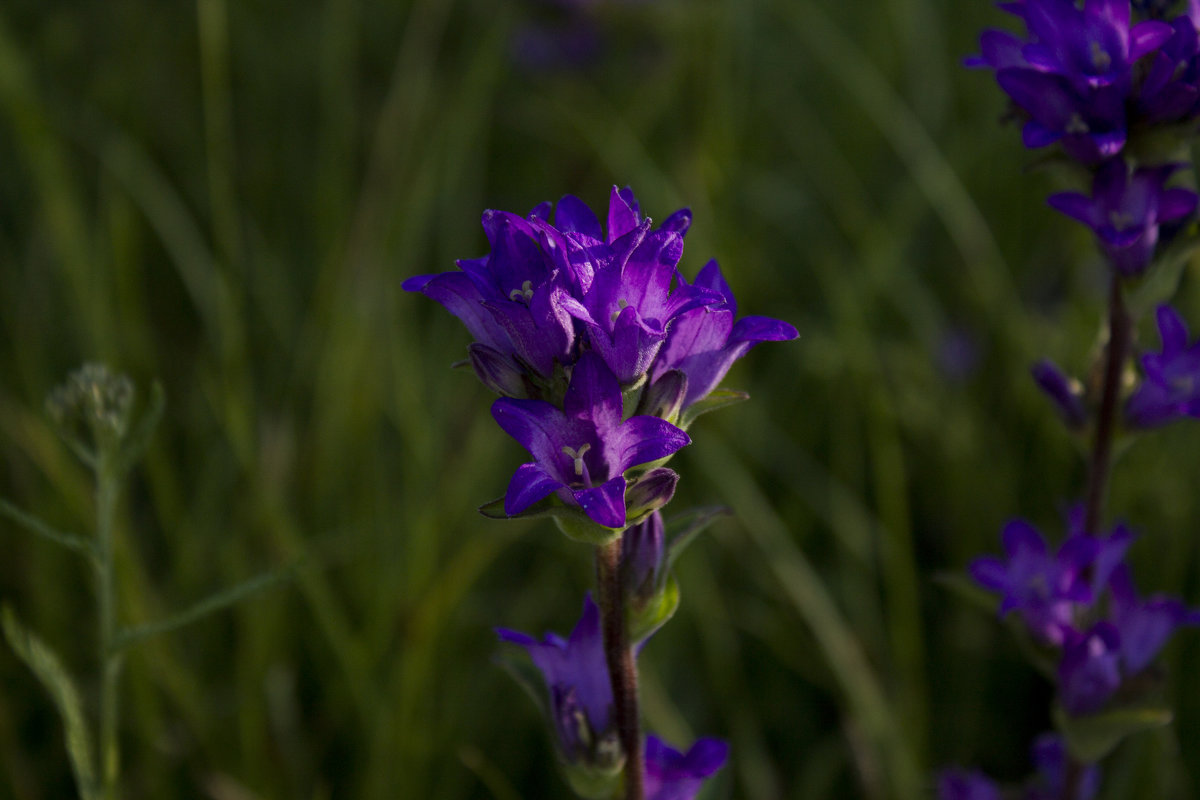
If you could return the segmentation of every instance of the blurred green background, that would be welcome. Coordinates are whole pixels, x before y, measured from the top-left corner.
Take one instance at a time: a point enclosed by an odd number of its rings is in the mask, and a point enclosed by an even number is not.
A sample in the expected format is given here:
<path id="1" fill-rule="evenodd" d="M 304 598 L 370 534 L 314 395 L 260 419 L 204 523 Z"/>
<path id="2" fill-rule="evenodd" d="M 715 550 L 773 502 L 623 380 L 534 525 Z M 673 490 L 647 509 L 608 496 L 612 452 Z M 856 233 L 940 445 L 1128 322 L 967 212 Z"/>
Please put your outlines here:
<path id="1" fill-rule="evenodd" d="M 708 798 L 917 798 L 931 795 L 933 768 L 956 761 L 1014 782 L 1028 773 L 1028 742 L 1049 725 L 1047 684 L 1024 663 L 1005 627 L 934 580 L 999 547 L 1000 525 L 1021 514 L 1061 537 L 1060 514 L 1083 485 L 1079 452 L 1027 378 L 1027 364 L 1044 354 L 1081 373 L 1095 348 L 1105 276 L 1085 232 L 1044 207 L 1051 179 L 1034 170 L 990 76 L 960 68 L 983 26 L 1007 24 L 988 3 L 941 0 L 660 0 L 598 9 L 602 56 L 586 66 L 522 65 L 511 46 L 531 20 L 553 23 L 549 10 L 514 0 L 88 2 L 6 0 L 0 25 L 0 495 L 68 530 L 88 531 L 93 511 L 88 476 L 54 435 L 42 408 L 44 395 L 82 361 L 97 359 L 167 392 L 167 417 L 121 504 L 118 555 L 124 620 L 143 624 L 257 572 L 307 558 L 297 580 L 132 652 L 122 679 L 125 798 L 437 798 L 565 797 L 535 707 L 495 663 L 494 626 L 569 631 L 591 577 L 590 553 L 543 523 L 485 521 L 474 508 L 501 494 L 524 452 L 491 422 L 488 391 L 450 364 L 464 356 L 468 334 L 435 303 L 399 290 L 400 280 L 485 253 L 479 216 L 484 207 L 521 211 L 570 191 L 602 210 L 611 184 L 630 185 L 655 219 L 688 204 L 696 215 L 682 264 L 688 276 L 717 256 L 744 310 L 792 321 L 802 339 L 755 350 L 727 379 L 754 400 L 702 419 L 674 465 L 683 476 L 674 508 L 723 502 L 736 512 L 704 535 L 678 564 L 684 605 L 641 656 L 647 726 L 679 746 L 702 734 L 730 739 L 734 754 Z M 1131 555 L 1142 590 L 1174 591 L 1200 604 L 1200 500 L 1195 488 L 1200 426 L 1179 425 L 1133 448 L 1117 467 L 1111 509 L 1143 532 Z M 90 575 L 74 557 L 0 520 L 0 594 L 82 677 L 95 674 Z M 1104 798 L 1200 797 L 1200 637 L 1187 632 L 1167 652 L 1177 725 L 1127 742 L 1110 764 Z M 0 647 L 0 798 L 68 798 L 73 792 L 59 723 L 46 693 L 7 647 Z M 1196 279 L 1186 274 L 1178 305 L 1200 323 Z M 1142 347 L 1158 340 L 1143 323 Z"/>

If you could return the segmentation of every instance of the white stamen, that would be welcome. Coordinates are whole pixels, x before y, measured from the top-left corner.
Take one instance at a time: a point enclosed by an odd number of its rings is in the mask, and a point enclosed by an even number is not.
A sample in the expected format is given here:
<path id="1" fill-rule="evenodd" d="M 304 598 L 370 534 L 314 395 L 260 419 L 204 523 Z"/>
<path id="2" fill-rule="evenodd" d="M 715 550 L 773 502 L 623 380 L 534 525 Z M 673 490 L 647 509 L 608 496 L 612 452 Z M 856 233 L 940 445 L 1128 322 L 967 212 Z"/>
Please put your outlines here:
<path id="1" fill-rule="evenodd" d="M 523 299 L 527 302 L 531 300 L 533 293 L 532 285 L 530 280 L 525 280 L 520 289 L 515 289 L 510 292 L 510 299 L 517 302 Z"/>
<path id="2" fill-rule="evenodd" d="M 583 477 L 584 467 L 584 463 L 583 459 L 584 455 L 591 448 L 591 444 L 585 442 L 576 449 L 565 445 L 561 448 L 563 453 L 573 459 L 573 467 L 576 476 Z"/>

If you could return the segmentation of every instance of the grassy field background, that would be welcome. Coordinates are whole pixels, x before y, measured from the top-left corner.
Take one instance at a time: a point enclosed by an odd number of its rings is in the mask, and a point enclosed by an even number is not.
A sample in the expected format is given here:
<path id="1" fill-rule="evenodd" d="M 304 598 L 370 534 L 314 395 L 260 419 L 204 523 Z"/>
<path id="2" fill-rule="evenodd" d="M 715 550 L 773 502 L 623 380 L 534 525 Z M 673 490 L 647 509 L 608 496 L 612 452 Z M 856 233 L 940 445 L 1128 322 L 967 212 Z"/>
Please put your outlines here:
<path id="1" fill-rule="evenodd" d="M 122 679 L 125 798 L 442 800 L 565 797 L 534 707 L 497 665 L 493 627 L 567 631 L 591 577 L 590 554 L 543 522 L 488 522 L 474 508 L 501 494 L 523 452 L 491 422 L 488 391 L 449 364 L 463 357 L 468 334 L 435 303 L 399 290 L 401 280 L 486 251 L 478 216 L 485 207 L 521 211 L 570 191 L 600 209 L 612 184 L 630 185 L 655 219 L 688 204 L 695 214 L 682 265 L 689 276 L 717 256 L 745 312 L 790 320 L 801 340 L 757 349 L 726 380 L 754 400 L 702 419 L 674 465 L 683 476 L 673 509 L 720 502 L 732 508 L 679 562 L 683 608 L 642 654 L 647 725 L 679 746 L 702 734 L 730 739 L 734 754 L 708 798 L 928 798 L 935 767 L 958 761 L 1015 781 L 1028 771 L 1027 743 L 1049 725 L 1047 684 L 1026 665 L 1003 625 L 935 580 L 998 548 L 1001 524 L 1023 514 L 1054 536 L 1084 477 L 1078 451 L 1026 374 L 1042 354 L 1082 372 L 1096 344 L 1105 275 L 1086 233 L 1043 205 L 1052 180 L 1030 164 L 991 77 L 959 68 L 982 26 L 1006 23 L 989 3 L 940 0 L 679 0 L 618 4 L 597 14 L 606 49 L 586 68 L 528 67 L 513 59 L 513 37 L 546 9 L 514 0 L 87 2 L 9 0 L 0 7 L 0 495 L 68 530 L 87 531 L 94 508 L 87 474 L 53 433 L 42 407 L 44 395 L 82 361 L 99 360 L 167 393 L 165 421 L 122 502 L 117 536 L 122 614 L 129 623 L 149 622 L 236 581 L 303 559 L 295 580 L 132 652 Z M 1131 556 L 1142 591 L 1173 591 L 1200 605 L 1199 426 L 1179 425 L 1137 444 L 1117 466 L 1111 509 L 1143 533 Z M 76 676 L 95 674 L 90 574 L 72 557 L 0 520 L 0 598 L 57 649 Z M 1127 742 L 1112 761 L 1104 798 L 1200 797 L 1200 636 L 1187 632 L 1167 652 L 1177 724 Z M 7 647 L 0 647 L 0 798 L 68 798 L 73 791 L 59 722 L 43 689 Z M 1189 269 L 1178 306 L 1200 324 L 1200 297 Z M 1157 334 L 1143 321 L 1141 346 L 1157 346 Z"/>

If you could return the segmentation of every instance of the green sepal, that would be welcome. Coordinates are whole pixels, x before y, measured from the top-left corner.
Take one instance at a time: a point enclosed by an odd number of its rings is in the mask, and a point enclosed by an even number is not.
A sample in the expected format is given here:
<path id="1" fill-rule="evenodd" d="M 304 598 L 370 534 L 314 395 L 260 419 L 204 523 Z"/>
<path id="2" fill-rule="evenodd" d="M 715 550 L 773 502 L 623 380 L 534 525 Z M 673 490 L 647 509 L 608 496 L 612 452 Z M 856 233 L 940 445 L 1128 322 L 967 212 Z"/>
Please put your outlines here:
<path id="1" fill-rule="evenodd" d="M 624 759 L 620 757 L 612 767 L 602 767 L 580 764 L 569 764 L 560 760 L 560 766 L 566 780 L 576 795 L 585 800 L 610 800 L 616 796 L 621 787 L 624 768 Z"/>
<path id="2" fill-rule="evenodd" d="M 669 574 L 661 589 L 656 592 L 639 608 L 633 602 L 628 606 L 627 613 L 630 641 L 636 644 L 646 639 L 671 618 L 679 607 L 680 601 L 680 588 L 673 574 Z"/>
<path id="3" fill-rule="evenodd" d="M 1126 305 L 1135 320 L 1153 311 L 1155 307 L 1168 301 L 1176 294 L 1183 272 L 1200 246 L 1200 233 L 1194 223 L 1185 231 L 1179 233 L 1172 242 L 1150 266 L 1143 277 L 1128 282 L 1129 290 L 1126 296 Z"/>
<path id="4" fill-rule="evenodd" d="M 100 796 L 96 772 L 93 764 L 91 735 L 84 715 L 79 693 L 73 681 L 54 652 L 36 636 L 20 623 L 14 611 L 6 605 L 0 612 L 0 620 L 5 636 L 13 650 L 32 671 L 50 694 L 63 722 L 65 744 L 80 795 L 83 800 L 94 800 Z"/>
<path id="5" fill-rule="evenodd" d="M 704 414 L 712 411 L 742 402 L 749 399 L 749 394 L 743 391 L 727 389 L 716 389 L 703 398 L 697 401 L 685 409 L 680 416 L 679 427 L 684 430 L 688 429 L 695 419 Z"/>
<path id="6" fill-rule="evenodd" d="M 621 387 L 622 397 L 622 412 L 623 418 L 627 419 L 636 413 L 641 400 L 644 388 L 647 382 L 647 376 L 643 374 L 629 385 Z"/>
<path id="7" fill-rule="evenodd" d="M 1139 705 L 1119 707 L 1084 716 L 1072 717 L 1056 702 L 1053 712 L 1055 725 L 1062 734 L 1073 757 L 1082 763 L 1096 763 L 1108 755 L 1124 738 L 1135 733 L 1163 727 L 1171 723 L 1173 715 L 1170 709 L 1152 705 Z"/>
<path id="8" fill-rule="evenodd" d="M 681 554 L 700 533 L 719 517 L 732 515 L 731 510 L 724 506 L 704 506 L 693 508 L 664 522 L 664 532 L 667 543 L 666 569 L 670 569 Z"/>
<path id="9" fill-rule="evenodd" d="M 565 535 L 574 540 L 597 546 L 607 544 L 620 536 L 624 528 L 614 529 L 600 525 L 592 520 L 580 509 L 562 502 L 556 495 L 552 494 L 532 505 L 519 514 L 508 516 L 504 510 L 504 498 L 499 498 L 483 505 L 478 508 L 479 513 L 488 518 L 501 520 L 551 517 Z"/>

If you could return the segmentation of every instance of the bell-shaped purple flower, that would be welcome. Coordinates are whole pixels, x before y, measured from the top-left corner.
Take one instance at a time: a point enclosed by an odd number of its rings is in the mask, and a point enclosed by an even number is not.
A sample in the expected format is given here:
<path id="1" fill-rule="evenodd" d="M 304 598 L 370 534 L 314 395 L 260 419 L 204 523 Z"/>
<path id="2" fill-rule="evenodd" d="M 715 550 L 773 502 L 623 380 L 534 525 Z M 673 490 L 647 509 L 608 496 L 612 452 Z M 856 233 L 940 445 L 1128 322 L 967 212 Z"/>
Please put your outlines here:
<path id="1" fill-rule="evenodd" d="M 1132 175 L 1123 159 L 1114 159 L 1102 165 L 1096 172 L 1091 197 L 1075 192 L 1060 193 L 1049 196 L 1048 201 L 1052 207 L 1092 228 L 1110 261 L 1120 274 L 1129 277 L 1142 273 L 1151 262 L 1159 237 L 1160 224 L 1182 219 L 1193 213 L 1197 204 L 1197 195 L 1185 188 L 1166 188 L 1165 183 L 1182 165 L 1174 164 L 1136 169 Z"/>
<path id="2" fill-rule="evenodd" d="M 798 337 L 796 329 L 788 323 L 762 316 L 747 316 L 737 320 L 737 302 L 716 261 L 712 259 L 700 272 L 692 286 L 708 290 L 723 300 L 717 305 L 696 307 L 682 313 L 674 319 L 664 347 L 658 356 L 651 371 L 651 379 L 656 380 L 673 369 L 686 375 L 687 385 L 682 407 L 686 408 L 707 395 L 718 385 L 735 361 L 760 342 L 792 340 Z"/>
<path id="3" fill-rule="evenodd" d="M 570 363 L 575 345 L 575 326 L 566 308 L 579 277 L 556 262 L 547 251 L 552 250 L 546 224 L 533 213 L 527 220 L 507 212 L 490 210 L 484 213 L 482 221 L 492 251 L 486 258 L 457 261 L 459 271 L 411 277 L 401 284 L 406 291 L 417 291 L 437 301 L 463 322 L 476 341 L 494 352 L 513 359 L 514 366 L 548 377 L 553 374 L 555 362 Z"/>
<path id="4" fill-rule="evenodd" d="M 697 740 L 685 754 L 675 750 L 654 735 L 646 737 L 645 752 L 645 795 L 647 800 L 693 800 L 705 781 L 721 769 L 728 757 L 729 747 L 727 743 L 718 739 L 704 738 Z"/>
<path id="5" fill-rule="evenodd" d="M 1099 791 L 1100 783 L 1100 770 L 1094 765 L 1083 765 L 1081 774 L 1076 783 L 1076 792 L 1070 797 L 1067 793 L 1068 767 L 1068 754 L 1066 744 L 1062 736 L 1056 733 L 1047 732 L 1037 736 L 1032 746 L 1032 757 L 1038 772 L 1027 787 L 1023 800 L 1093 800 Z"/>
<path id="6" fill-rule="evenodd" d="M 1033 526 L 1022 520 L 1014 520 L 1005 526 L 1002 535 L 1007 561 L 989 556 L 978 558 L 968 567 L 972 577 L 984 587 L 1003 594 L 999 612 L 1002 616 L 1014 610 L 1019 613 L 1033 636 L 1049 644 L 1061 645 L 1074 624 L 1075 607 L 1079 604 L 1091 602 L 1093 595 L 1083 572 L 1095 554 L 1094 544 L 1078 537 L 1069 537 L 1056 554 L 1049 554 L 1044 538 Z"/>
<path id="7" fill-rule="evenodd" d="M 505 513 L 515 515 L 554 492 L 564 502 L 579 507 L 591 520 L 604 527 L 618 529 L 626 526 L 625 470 L 667 457 L 691 441 L 685 432 L 663 420 L 640 414 L 622 422 L 622 393 L 615 377 L 596 353 L 585 353 L 574 366 L 562 410 L 545 401 L 502 398 L 494 402 L 491 412 L 500 426 L 531 453 L 535 460 L 519 467 L 511 480 L 504 501 Z"/>
<path id="8" fill-rule="evenodd" d="M 1124 674 L 1131 676 L 1138 673 L 1151 663 L 1177 629 L 1184 625 L 1200 625 L 1200 612 L 1189 609 L 1178 599 L 1160 595 L 1143 600 L 1139 599 L 1127 566 L 1121 565 L 1112 575 L 1109 584 L 1111 599 L 1109 614 L 1119 640 L 1119 654 Z"/>
<path id="9" fill-rule="evenodd" d="M 1049 359 L 1041 359 L 1030 368 L 1032 377 L 1040 390 L 1049 398 L 1064 421 L 1071 429 L 1080 429 L 1085 425 L 1088 415 L 1083 399 L 1083 387 L 1077 380 L 1069 378 Z"/>
<path id="10" fill-rule="evenodd" d="M 614 759 L 619 752 L 613 713 L 613 695 L 604 652 L 599 610 L 589 595 L 585 596 L 582 616 L 567 640 L 554 633 L 547 633 L 541 642 L 526 634 L 508 629 L 496 629 L 501 639 L 524 647 L 534 663 L 543 674 L 548 695 L 549 709 L 559 748 L 568 763 L 595 763 L 597 759 Z"/>
<path id="11" fill-rule="evenodd" d="M 981 35 L 981 54 L 965 60 L 967 66 L 994 69 L 999 85 L 1028 116 L 1022 136 L 1026 147 L 1038 148 L 1060 141 L 1067 154 L 1089 165 L 1116 155 L 1124 146 L 1129 128 L 1126 107 L 1133 85 L 1133 64 L 1171 39 L 1173 27 L 1159 21 L 1145 21 L 1131 26 L 1129 0 L 1087 0 L 1080 9 L 1073 0 L 1026 0 L 1001 6 L 1024 20 L 1029 31 L 1026 41 L 1006 31 L 988 30 Z"/>
<path id="12" fill-rule="evenodd" d="M 941 771 L 938 777 L 937 788 L 937 800 L 1003 800 L 998 785 L 977 769 L 969 771 L 958 767 L 953 767 Z"/>
<path id="13" fill-rule="evenodd" d="M 1144 354 L 1141 361 L 1145 376 L 1126 404 L 1125 415 L 1128 425 L 1140 428 L 1154 427 L 1184 417 L 1200 417 L 1200 341 L 1189 342 L 1189 333 L 1185 322 L 1170 306 L 1162 305 L 1157 310 L 1157 320 L 1162 343 L 1161 352 Z"/>

